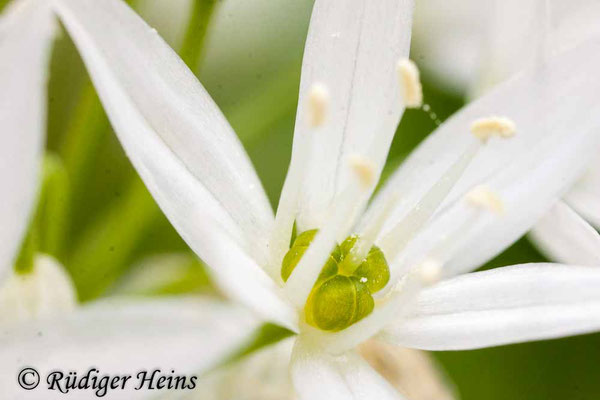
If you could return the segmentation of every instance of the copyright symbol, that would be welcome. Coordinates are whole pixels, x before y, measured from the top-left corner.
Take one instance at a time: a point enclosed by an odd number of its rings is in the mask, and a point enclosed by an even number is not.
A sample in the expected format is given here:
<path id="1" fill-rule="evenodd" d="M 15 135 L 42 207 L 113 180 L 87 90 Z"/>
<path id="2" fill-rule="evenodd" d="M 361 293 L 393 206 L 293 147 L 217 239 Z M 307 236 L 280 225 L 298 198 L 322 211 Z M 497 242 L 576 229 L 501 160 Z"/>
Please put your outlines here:
<path id="1" fill-rule="evenodd" d="M 31 390 L 37 387 L 40 381 L 40 377 L 38 373 L 35 369 L 31 368 L 24 368 L 19 372 L 18 377 L 18 382 L 21 387 L 26 390 Z"/>

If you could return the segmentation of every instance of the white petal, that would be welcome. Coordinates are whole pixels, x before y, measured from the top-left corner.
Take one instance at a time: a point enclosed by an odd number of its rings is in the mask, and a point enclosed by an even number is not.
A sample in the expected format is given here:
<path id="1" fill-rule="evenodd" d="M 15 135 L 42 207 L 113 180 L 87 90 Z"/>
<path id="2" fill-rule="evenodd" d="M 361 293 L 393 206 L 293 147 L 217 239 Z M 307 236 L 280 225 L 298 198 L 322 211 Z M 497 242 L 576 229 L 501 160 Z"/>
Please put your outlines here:
<path id="1" fill-rule="evenodd" d="M 118 300 L 106 301 L 85 307 L 68 316 L 43 323 L 29 324 L 0 332 L 0 384 L 5 398 L 19 398 L 24 390 L 18 386 L 16 376 L 24 366 L 34 367 L 43 378 L 39 388 L 28 393 L 28 398 L 47 399 L 50 392 L 41 389 L 49 372 L 56 370 L 66 372 L 75 371 L 81 376 L 93 367 L 100 371 L 99 375 L 133 375 L 125 390 L 110 391 L 110 398 L 130 399 L 143 397 L 149 394 L 147 390 L 135 390 L 137 372 L 144 370 L 151 371 L 158 367 L 168 375 L 172 369 L 178 375 L 198 375 L 220 361 L 239 346 L 258 325 L 256 320 L 242 310 L 214 300 L 183 298 L 173 298 L 142 302 Z M 77 390 L 76 398 L 96 398 L 93 390 Z"/>
<path id="2" fill-rule="evenodd" d="M 547 2 L 541 1 L 523 2 L 519 0 L 503 0 L 483 1 L 465 0 L 455 3 L 439 0 L 430 0 L 425 2 L 418 2 L 415 11 L 414 47 L 415 58 L 423 60 L 424 67 L 442 84 L 455 91 L 470 90 L 472 95 L 478 95 L 540 57 L 544 51 L 562 51 L 599 32 L 598 18 L 600 14 L 600 7 L 597 1 L 591 0 L 557 1 Z"/>
<path id="3" fill-rule="evenodd" d="M 598 229 L 600 229 L 600 158 L 597 158 L 588 171 L 574 186 L 565 197 L 565 201 L 570 205 L 582 216 Z"/>
<path id="4" fill-rule="evenodd" d="M 422 292 L 412 318 L 389 327 L 383 335 L 394 343 L 410 347 L 433 350 L 451 350 L 472 349 L 526 341 L 547 339 L 592 332 L 600 329 L 600 272 L 599 268 L 552 264 L 531 264 L 513 266 L 465 275 L 444 282 Z"/>
<path id="5" fill-rule="evenodd" d="M 266 273 L 257 265 L 246 254 L 234 247 L 226 245 L 224 241 L 218 238 L 215 232 L 207 232 L 205 241 L 208 248 L 214 250 L 210 259 L 205 260 L 208 264 L 218 266 L 209 271 L 217 284 L 229 297 L 247 305 L 258 313 L 262 318 L 279 324 L 293 331 L 298 331 L 298 316 L 295 310 L 284 296 L 283 289 L 276 285 Z"/>
<path id="6" fill-rule="evenodd" d="M 84 60 L 110 119 L 129 157 L 163 210 L 182 235 L 193 241 L 199 241 L 203 239 L 194 228 L 182 233 L 177 220 L 195 217 L 194 208 L 202 208 L 209 213 L 260 263 L 264 262 L 268 233 L 272 225 L 272 211 L 259 181 L 244 150 L 227 122 L 208 94 L 171 48 L 123 2 L 115 0 L 61 0 L 56 2 L 56 10 L 76 44 Z M 196 219 L 191 226 L 207 223 Z"/>
<path id="7" fill-rule="evenodd" d="M 559 202 L 538 222 L 530 232 L 530 236 L 545 255 L 555 261 L 577 265 L 600 266 L 600 234 L 568 206 L 564 202 Z"/>
<path id="8" fill-rule="evenodd" d="M 34 319 L 45 319 L 65 314 L 75 309 L 77 302 L 77 296 L 72 281 L 62 265 L 50 256 L 44 255 L 38 255 L 35 260 L 33 271 L 26 274 L 21 274 L 14 272 L 0 285 L 0 325 L 5 326 Z"/>
<path id="9" fill-rule="evenodd" d="M 37 1 L 22 0 L 10 5 L 0 17 L 0 94 L 0 125 L 2 129 L 0 149 L 0 185 L 2 189 L 2 198 L 0 205 L 0 279 L 11 268 L 22 238 L 26 230 L 37 190 L 39 161 L 42 154 L 46 127 L 46 84 L 48 63 L 54 30 L 51 11 L 45 1 Z"/>
<path id="10" fill-rule="evenodd" d="M 330 400 L 334 399 L 365 400 L 376 399 L 381 400 L 402 399 L 401 395 L 382 377 L 374 370 L 356 352 L 348 352 L 339 356 L 333 356 L 320 349 L 315 348 L 299 339 L 296 343 L 292 355 L 291 373 L 294 386 L 298 394 L 299 400 Z"/>
<path id="11" fill-rule="evenodd" d="M 298 221 L 301 230 L 318 227 L 336 205 L 336 196 L 343 192 L 348 177 L 341 165 L 349 154 L 356 153 L 364 155 L 375 164 L 377 177 L 383 165 L 395 130 L 404 109 L 396 69 L 397 60 L 408 57 L 413 4 L 412 0 L 383 0 L 375 2 L 360 0 L 320 0 L 315 3 L 305 50 L 292 160 L 287 183 L 282 196 L 299 197 L 298 204 L 293 204 L 291 213 L 299 212 Z M 310 90 L 315 84 L 322 84 L 328 89 L 330 102 L 323 126 L 311 129 L 308 119 L 308 101 Z M 310 156 L 304 159 L 301 153 L 309 150 Z"/>
<path id="12" fill-rule="evenodd" d="M 296 400 L 289 372 L 290 360 L 292 349 L 295 339 L 289 338 L 278 343 L 252 353 L 238 361 L 218 369 L 204 377 L 198 382 L 197 389 L 192 395 L 183 398 L 187 399 L 204 400 Z"/>
<path id="13" fill-rule="evenodd" d="M 478 219 L 471 234 L 460 236 L 454 253 L 448 254 L 453 268 L 463 271 L 477 266 L 499 252 L 526 232 L 576 179 L 597 151 L 600 108 L 597 98 L 600 81 L 594 74 L 600 64 L 600 45 L 600 40 L 596 39 L 554 58 L 542 69 L 531 69 L 502 85 L 492 92 L 469 106 L 445 123 L 414 152 L 392 177 L 373 204 L 374 211 L 386 204 L 387 197 L 398 193 L 403 194 L 398 207 L 384 228 L 383 235 L 406 214 L 470 143 L 471 139 L 467 129 L 472 121 L 485 115 L 506 115 L 517 124 L 516 137 L 503 141 L 490 141 L 475 158 L 442 206 L 444 213 L 438 212 L 429 227 L 416 239 L 434 244 L 445 236 L 454 234 L 469 213 L 469 206 L 460 200 L 468 190 L 479 184 L 486 184 L 494 190 L 505 203 L 506 213 L 501 217 L 490 216 Z M 408 263 L 419 262 L 423 255 L 424 245 Z"/>

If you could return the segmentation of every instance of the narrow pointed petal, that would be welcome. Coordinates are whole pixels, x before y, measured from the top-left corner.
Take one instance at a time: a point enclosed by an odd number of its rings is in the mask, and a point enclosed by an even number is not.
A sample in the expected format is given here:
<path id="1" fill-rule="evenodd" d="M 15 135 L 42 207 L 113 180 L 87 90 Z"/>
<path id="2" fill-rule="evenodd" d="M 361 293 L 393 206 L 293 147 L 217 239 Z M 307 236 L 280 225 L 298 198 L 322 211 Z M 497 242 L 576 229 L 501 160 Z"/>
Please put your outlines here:
<path id="1" fill-rule="evenodd" d="M 529 234 L 531 238 L 544 254 L 554 261 L 577 265 L 600 266 L 600 234 L 565 203 L 559 202 L 537 223 Z"/>
<path id="2" fill-rule="evenodd" d="M 322 350 L 313 348 L 308 344 L 298 340 L 292 353 L 291 370 L 292 378 L 299 400 L 329 400 L 333 399 L 366 400 L 374 399 L 383 400 L 399 400 L 403 398 L 386 380 L 370 367 L 368 363 L 357 354 L 353 352 L 348 352 L 340 356 L 333 356 Z"/>
<path id="3" fill-rule="evenodd" d="M 135 391 L 135 375 L 140 371 L 158 368 L 167 374 L 172 370 L 181 375 L 197 375 L 221 361 L 239 346 L 258 325 L 256 320 L 240 309 L 215 300 L 183 298 L 139 301 L 111 300 L 84 307 L 72 314 L 49 321 L 32 323 L 0 332 L 0 353 L 1 365 L 0 382 L 5 398 L 19 398 L 24 391 L 17 383 L 16 375 L 23 366 L 35 366 L 44 384 L 46 375 L 54 370 L 75 371 L 81 376 L 93 367 L 99 370 L 99 375 L 118 375 L 129 374 L 134 377 L 127 384 L 128 390 L 115 390 L 110 392 L 110 398 L 128 399 L 141 398 L 149 394 L 144 390 Z M 94 390 L 78 390 L 77 399 L 95 398 Z M 29 393 L 36 399 L 47 399 L 49 391 L 38 389 Z"/>
<path id="4" fill-rule="evenodd" d="M 574 186 L 565 197 L 565 201 L 572 207 L 582 216 L 590 222 L 596 229 L 600 229 L 600 159 L 596 159 L 587 172 Z"/>
<path id="5" fill-rule="evenodd" d="M 416 150 L 390 179 L 373 203 L 372 212 L 385 205 L 388 197 L 398 193 L 403 194 L 397 208 L 383 230 L 383 235 L 407 214 L 422 196 L 469 144 L 471 140 L 468 130 L 472 121 L 484 115 L 506 115 L 516 124 L 517 132 L 514 137 L 504 141 L 490 141 L 479 153 L 446 199 L 428 227 L 406 249 L 412 253 L 405 261 L 410 264 L 421 261 L 428 251 L 445 236 L 452 236 L 473 209 L 463 201 L 463 196 L 476 185 L 485 184 L 494 190 L 505 204 L 505 213 L 501 216 L 482 214 L 476 221 L 470 234 L 459 237 L 453 251 L 445 255 L 451 269 L 461 272 L 476 267 L 498 253 L 520 237 L 541 217 L 582 173 L 598 150 L 600 119 L 600 108 L 597 98 L 600 81 L 594 74 L 600 64 L 600 45 L 598 37 L 570 51 L 553 58 L 542 68 L 529 69 L 468 106 L 445 123 Z M 585 117 L 580 110 L 586 110 Z"/>
<path id="6" fill-rule="evenodd" d="M 133 164 L 165 213 L 182 235 L 193 241 L 202 241 L 202 237 L 193 229 L 183 232 L 176 221 L 186 218 L 195 218 L 194 208 L 203 208 L 213 215 L 216 222 L 230 233 L 237 242 L 261 264 L 265 261 L 267 235 L 272 226 L 272 211 L 260 183 L 246 154 L 231 128 L 209 95 L 173 50 L 140 18 L 123 2 L 116 0 L 60 0 L 55 3 L 56 11 L 79 49 L 113 126 Z M 207 222 L 197 219 L 191 225 L 200 225 Z"/>
<path id="7" fill-rule="evenodd" d="M 2 189 L 2 198 L 0 205 L 0 279 L 11 267 L 27 227 L 36 196 L 40 161 L 43 149 L 46 127 L 46 87 L 48 72 L 48 63 L 54 30 L 51 11 L 46 1 L 22 0 L 9 5 L 0 18 L 0 115 L 0 125 L 2 129 L 0 151 L 0 185 Z"/>
<path id="8" fill-rule="evenodd" d="M 395 129 L 404 109 L 396 68 L 398 60 L 408 57 L 413 5 L 413 0 L 384 0 L 375 2 L 359 0 L 320 0 L 315 3 L 305 50 L 293 152 L 288 178 L 282 197 L 282 204 L 291 202 L 286 196 L 298 201 L 285 212 L 298 214 L 299 227 L 303 230 L 318 227 L 328 213 L 336 207 L 338 194 L 342 193 L 348 178 L 341 165 L 349 153 L 360 153 L 375 162 L 378 175 L 384 163 Z M 321 125 L 317 127 L 310 127 L 309 111 L 311 90 L 315 84 L 323 85 L 327 89 L 330 101 Z M 301 153 L 311 152 L 307 161 Z"/>
<path id="9" fill-rule="evenodd" d="M 431 350 L 463 350 L 536 340 L 548 339 L 593 332 L 600 329 L 600 268 L 543 263 L 539 264 L 520 265 L 469 274 L 448 280 L 422 292 L 414 312 L 410 318 L 393 325 L 384 331 L 384 337 L 394 343 L 409 347 Z"/>

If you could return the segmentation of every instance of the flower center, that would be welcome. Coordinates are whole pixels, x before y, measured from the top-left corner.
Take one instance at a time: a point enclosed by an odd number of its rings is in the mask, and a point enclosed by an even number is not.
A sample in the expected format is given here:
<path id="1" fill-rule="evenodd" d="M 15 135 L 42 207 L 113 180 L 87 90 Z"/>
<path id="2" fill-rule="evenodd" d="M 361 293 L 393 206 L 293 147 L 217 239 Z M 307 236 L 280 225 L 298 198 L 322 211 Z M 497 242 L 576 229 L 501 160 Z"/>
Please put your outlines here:
<path id="1" fill-rule="evenodd" d="M 384 288 L 390 278 L 389 268 L 383 252 L 376 246 L 372 246 L 365 257 L 356 257 L 357 244 L 360 238 L 356 235 L 351 235 L 333 250 L 324 266 L 308 298 L 304 308 L 307 323 L 311 325 L 326 331 L 339 331 L 348 327 L 370 314 L 374 308 L 374 301 L 372 295 Z M 287 280 L 299 262 L 318 231 L 314 229 L 303 232 L 297 236 L 283 259 L 281 271 L 282 280 Z"/>

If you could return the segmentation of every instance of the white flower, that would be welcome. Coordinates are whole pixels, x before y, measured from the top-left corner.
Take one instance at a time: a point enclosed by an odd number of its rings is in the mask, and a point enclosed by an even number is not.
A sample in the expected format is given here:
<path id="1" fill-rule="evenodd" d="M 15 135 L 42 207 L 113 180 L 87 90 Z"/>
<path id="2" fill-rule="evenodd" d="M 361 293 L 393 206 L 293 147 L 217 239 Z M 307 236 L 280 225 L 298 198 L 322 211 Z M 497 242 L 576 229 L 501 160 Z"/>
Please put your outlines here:
<path id="1" fill-rule="evenodd" d="M 116 303 L 101 301 L 75 309 L 77 304 L 75 290 L 69 277 L 61 265 L 48 255 L 36 254 L 30 271 L 16 273 L 13 267 L 32 216 L 39 184 L 39 170 L 43 152 L 46 126 L 46 78 L 55 22 L 49 1 L 15 1 L 4 11 L 0 19 L 0 123 L 2 129 L 0 151 L 0 185 L 3 191 L 0 206 L 0 384 L 2 398 L 13 399 L 23 395 L 23 389 L 18 385 L 17 374 L 30 360 L 47 357 L 50 367 L 42 370 L 44 363 L 39 361 L 40 373 L 46 373 L 64 365 L 66 372 L 71 364 L 89 369 L 96 360 L 101 368 L 104 361 L 117 362 L 126 371 L 136 372 L 141 366 L 154 367 L 157 359 L 168 362 L 170 356 L 181 358 L 191 356 L 193 368 L 201 368 L 203 362 L 210 364 L 214 358 L 222 359 L 257 323 L 246 312 L 213 299 L 173 299 L 146 301 L 123 301 Z M 124 349 L 138 354 L 138 358 L 118 359 L 113 351 L 114 332 L 118 332 Z M 48 391 L 38 389 L 30 398 L 48 398 Z M 156 326 L 152 327 L 155 312 L 164 316 Z M 196 329 L 208 329 L 212 335 L 203 338 Z M 203 345 L 190 350 L 190 339 Z M 86 352 L 87 346 L 92 346 L 98 353 Z M 66 357 L 67 363 L 57 362 L 57 357 Z M 91 390 L 85 394 L 96 398 Z M 177 367 L 184 367 L 179 361 Z"/>
<path id="2" fill-rule="evenodd" d="M 368 206 L 402 111 L 407 87 L 398 82 L 397 63 L 409 55 L 412 1 L 319 0 L 315 3 L 305 53 L 292 159 L 275 218 L 250 162 L 230 126 L 202 86 L 163 40 L 124 4 L 116 0 L 57 0 L 55 10 L 79 49 L 113 125 L 129 157 L 160 206 L 190 247 L 211 267 L 219 284 L 260 316 L 297 332 L 291 360 L 291 375 L 300 399 L 397 399 L 401 395 L 354 351 L 357 345 L 376 335 L 397 344 L 422 349 L 468 349 L 590 332 L 600 328 L 600 272 L 597 268 L 546 264 L 512 266 L 485 272 L 469 273 L 519 238 L 551 207 L 567 187 L 576 180 L 598 148 L 600 78 L 595 73 L 600 65 L 598 36 L 550 59 L 542 68 L 531 68 L 464 109 L 443 125 L 409 157 Z M 61 326 L 37 327 L 45 333 L 36 345 L 45 347 L 43 358 L 25 335 L 0 355 L 7 365 L 25 361 L 44 370 L 64 366 L 83 368 L 91 362 L 114 369 L 139 368 L 146 363 L 202 371 L 215 363 L 255 320 L 235 324 L 244 315 L 225 306 L 196 310 L 195 303 L 157 306 L 153 301 L 135 307 L 95 306 L 61 322 Z M 353 284 L 354 291 L 323 289 L 343 305 L 356 295 L 350 320 L 328 302 L 318 310 L 316 296 L 306 303 L 325 262 L 335 257 L 335 246 L 354 232 L 360 237 L 339 270 L 359 264 L 375 242 L 389 263 L 390 282 L 377 292 L 364 289 L 370 282 L 337 275 Z M 294 220 L 299 232 L 320 229 L 285 283 L 282 278 L 282 261 L 289 248 Z M 338 329 L 321 330 L 317 317 L 347 318 Z M 481 140 L 468 133 L 473 120 L 501 116 L 472 127 Z M 374 308 L 355 318 L 365 299 L 371 299 Z M 1 341 L 9 341 L 15 333 L 7 332 Z M 313 321 L 306 321 L 304 312 L 312 312 Z"/>
<path id="3" fill-rule="evenodd" d="M 465 1 L 456 4 L 433 0 L 418 4 L 416 12 L 416 43 L 419 55 L 430 71 L 445 84 L 457 90 L 467 90 L 473 96 L 480 95 L 497 83 L 505 79 L 529 64 L 538 63 L 552 54 L 567 50 L 600 33 L 600 3 L 592 0 L 523 2 L 518 0 L 495 0 L 491 2 Z M 584 175 L 532 230 L 530 236 L 541 250 L 553 260 L 584 265 L 600 265 L 600 236 L 593 228 L 600 229 L 600 160 L 596 157 Z"/>
<path id="4" fill-rule="evenodd" d="M 44 318 L 72 310 L 76 303 L 75 293 L 67 274 L 57 261 L 46 255 L 39 255 L 32 260 L 31 271 L 17 273 L 13 268 L 21 243 L 28 227 L 39 184 L 39 164 L 43 150 L 45 131 L 46 86 L 47 66 L 54 29 L 54 23 L 48 4 L 40 4 L 35 7 L 33 3 L 19 2 L 10 5 L 0 19 L 0 56 L 3 60 L 0 67 L 0 84 L 2 91 L 0 98 L 0 125 L 2 129 L 2 144 L 0 148 L 0 184 L 3 188 L 0 212 L 0 326 L 4 327 L 35 318 Z"/>

